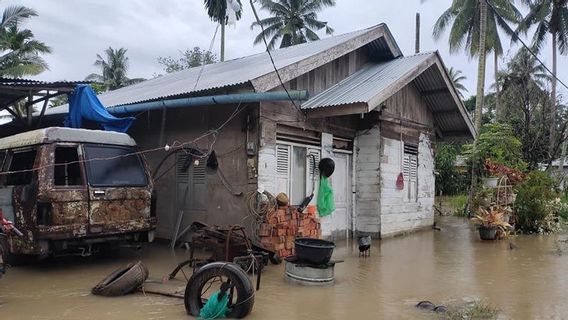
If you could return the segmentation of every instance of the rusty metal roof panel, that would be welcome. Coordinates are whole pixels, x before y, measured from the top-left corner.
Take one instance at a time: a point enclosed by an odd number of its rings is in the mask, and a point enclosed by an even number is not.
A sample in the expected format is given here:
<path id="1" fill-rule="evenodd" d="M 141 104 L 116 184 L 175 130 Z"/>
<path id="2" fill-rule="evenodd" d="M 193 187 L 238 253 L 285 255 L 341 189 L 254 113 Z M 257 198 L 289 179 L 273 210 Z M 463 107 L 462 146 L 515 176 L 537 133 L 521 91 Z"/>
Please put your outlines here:
<path id="1" fill-rule="evenodd" d="M 93 83 L 90 81 L 68 81 L 64 80 L 58 81 L 48 81 L 29 79 L 12 78 L 0 77 L 0 86 L 24 86 L 28 85 L 45 86 L 49 87 L 56 86 L 73 86 L 79 84 L 84 84 Z"/>
<path id="2" fill-rule="evenodd" d="M 302 104 L 302 109 L 312 109 L 360 103 L 367 103 L 380 93 L 388 88 L 403 77 L 414 70 L 425 61 L 435 55 L 435 53 L 426 53 L 407 57 L 403 57 L 386 62 L 369 64 L 361 70 L 337 84 L 331 87 Z M 370 106 L 371 109 L 377 106 Z"/>
<path id="3" fill-rule="evenodd" d="M 136 146 L 135 142 L 128 134 L 108 131 L 83 129 L 78 129 L 54 127 L 40 129 L 26 132 L 6 137 L 0 139 L 0 150 L 16 148 L 55 142 L 70 142 L 95 143 L 130 146 Z"/>
<path id="4" fill-rule="evenodd" d="M 245 84 L 255 79 L 274 72 L 273 66 L 267 53 L 263 52 L 258 54 L 218 63 L 207 65 L 203 67 L 196 67 L 168 74 L 144 81 L 140 83 L 107 92 L 98 96 L 101 102 L 107 107 L 178 97 L 184 95 L 209 90 L 232 87 Z M 347 52 L 354 49 L 341 47 L 341 45 L 352 39 L 374 32 L 379 29 L 388 30 L 384 23 L 373 27 L 341 35 L 331 37 L 320 40 L 271 51 L 277 68 L 281 69 L 333 48 L 340 47 Z M 67 105 L 50 109 L 45 114 L 67 113 L 68 109 Z M 386 48 L 387 44 L 381 42 L 376 48 Z"/>

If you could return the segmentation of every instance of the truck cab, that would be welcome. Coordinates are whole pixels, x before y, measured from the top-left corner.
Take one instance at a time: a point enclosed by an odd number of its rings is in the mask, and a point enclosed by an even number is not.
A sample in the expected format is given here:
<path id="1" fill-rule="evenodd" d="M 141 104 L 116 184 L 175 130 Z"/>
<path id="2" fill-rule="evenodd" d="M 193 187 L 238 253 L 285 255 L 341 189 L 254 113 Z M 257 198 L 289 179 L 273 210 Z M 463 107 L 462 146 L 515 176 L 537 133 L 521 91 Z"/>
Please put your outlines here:
<path id="1" fill-rule="evenodd" d="M 10 254 L 46 256 L 61 253 L 75 252 L 90 253 L 93 247 L 127 241 L 152 241 L 157 220 L 151 206 L 152 188 L 151 176 L 143 155 L 138 151 L 135 141 L 128 134 L 95 130 L 51 127 L 27 132 L 0 139 L 0 208 L 5 216 L 23 233 L 23 237 L 7 236 L 7 246 Z"/>

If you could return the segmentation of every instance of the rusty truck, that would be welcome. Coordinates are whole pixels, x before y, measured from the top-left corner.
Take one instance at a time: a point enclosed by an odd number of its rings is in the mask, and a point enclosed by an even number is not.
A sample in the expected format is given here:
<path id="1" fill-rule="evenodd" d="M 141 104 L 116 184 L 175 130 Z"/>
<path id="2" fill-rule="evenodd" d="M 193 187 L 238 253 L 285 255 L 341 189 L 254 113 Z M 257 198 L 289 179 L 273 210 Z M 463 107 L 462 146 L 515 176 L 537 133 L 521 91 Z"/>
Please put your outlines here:
<path id="1" fill-rule="evenodd" d="M 4 244 L 6 251 L 13 257 L 28 255 L 43 257 L 59 254 L 89 254 L 95 249 L 127 241 L 153 241 L 156 222 L 152 199 L 152 181 L 146 161 L 137 148 L 135 141 L 127 134 L 107 131 L 51 127 L 22 133 L 0 139 L 0 210 L 24 235 L 20 237 L 8 235 Z"/>

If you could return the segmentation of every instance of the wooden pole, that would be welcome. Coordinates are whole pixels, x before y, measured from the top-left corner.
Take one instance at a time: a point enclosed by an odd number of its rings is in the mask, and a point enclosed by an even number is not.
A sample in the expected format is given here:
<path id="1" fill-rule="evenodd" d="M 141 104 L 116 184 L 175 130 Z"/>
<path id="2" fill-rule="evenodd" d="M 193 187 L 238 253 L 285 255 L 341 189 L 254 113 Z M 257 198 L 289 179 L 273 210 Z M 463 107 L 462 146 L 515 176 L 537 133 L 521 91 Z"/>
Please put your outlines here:
<path id="1" fill-rule="evenodd" d="M 421 20 L 420 13 L 416 13 L 416 20 L 415 47 L 415 52 L 416 54 L 420 53 L 420 38 Z"/>

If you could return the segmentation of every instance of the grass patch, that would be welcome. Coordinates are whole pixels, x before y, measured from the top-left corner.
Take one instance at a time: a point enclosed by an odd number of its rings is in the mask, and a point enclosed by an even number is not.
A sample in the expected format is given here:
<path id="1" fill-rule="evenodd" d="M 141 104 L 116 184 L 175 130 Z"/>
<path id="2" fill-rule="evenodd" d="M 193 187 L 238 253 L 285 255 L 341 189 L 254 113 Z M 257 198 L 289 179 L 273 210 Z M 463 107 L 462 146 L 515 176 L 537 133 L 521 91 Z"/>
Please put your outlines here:
<path id="1" fill-rule="evenodd" d="M 445 314 L 443 319 L 450 320 L 490 320 L 497 319 L 498 314 L 498 310 L 492 306 L 483 301 L 474 301 L 463 306 L 454 308 L 449 308 L 448 312 Z"/>
<path id="2" fill-rule="evenodd" d="M 448 196 L 436 197 L 435 203 L 439 210 L 445 215 L 452 215 L 456 216 L 463 217 L 467 216 L 467 213 L 465 209 L 468 202 L 468 195 L 457 195 L 455 196 Z"/>
<path id="3" fill-rule="evenodd" d="M 455 196 L 451 198 L 451 202 L 453 207 L 455 208 L 454 215 L 457 216 L 463 217 L 467 216 L 466 207 L 467 204 L 469 199 L 468 195 L 458 195 L 460 196 Z"/>

